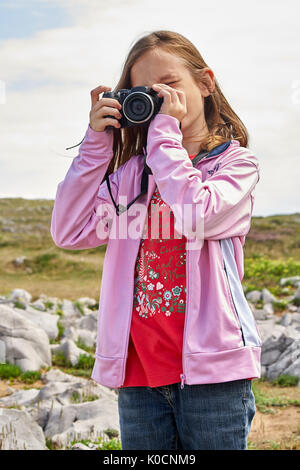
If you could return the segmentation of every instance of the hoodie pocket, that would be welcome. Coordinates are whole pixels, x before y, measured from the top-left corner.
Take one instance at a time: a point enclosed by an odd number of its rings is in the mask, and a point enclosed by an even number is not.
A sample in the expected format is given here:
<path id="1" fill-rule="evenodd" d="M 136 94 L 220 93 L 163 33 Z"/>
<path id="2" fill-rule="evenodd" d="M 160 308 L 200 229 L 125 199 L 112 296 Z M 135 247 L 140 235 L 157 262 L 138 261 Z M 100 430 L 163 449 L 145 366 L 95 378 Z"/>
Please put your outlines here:
<path id="1" fill-rule="evenodd" d="M 237 327 L 240 331 L 242 339 L 244 345 L 245 347 L 245 341 L 243 333 L 241 324 L 234 302 L 231 291 L 230 285 L 226 268 L 224 261 L 223 262 L 223 270 L 225 282 L 225 284 L 227 291 L 227 298 L 229 302 L 235 321 Z"/>

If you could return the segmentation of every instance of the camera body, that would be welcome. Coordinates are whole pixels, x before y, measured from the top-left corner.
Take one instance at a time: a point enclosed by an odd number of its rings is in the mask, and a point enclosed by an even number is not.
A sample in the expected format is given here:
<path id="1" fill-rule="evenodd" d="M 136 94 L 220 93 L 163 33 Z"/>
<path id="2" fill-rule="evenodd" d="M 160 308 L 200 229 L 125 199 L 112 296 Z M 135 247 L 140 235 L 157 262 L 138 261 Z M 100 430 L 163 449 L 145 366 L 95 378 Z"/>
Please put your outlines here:
<path id="1" fill-rule="evenodd" d="M 102 97 L 112 98 L 117 100 L 122 105 L 122 109 L 119 110 L 122 116 L 122 117 L 118 120 L 122 128 L 136 126 L 147 126 L 150 122 L 159 111 L 163 102 L 163 98 L 159 98 L 157 92 L 151 88 L 146 86 L 137 86 L 130 89 L 120 89 L 116 91 L 112 91 L 104 92 Z M 115 128 L 111 125 L 107 125 L 105 129 Z M 114 116 L 107 115 L 103 117 L 110 117 L 116 119 Z"/>

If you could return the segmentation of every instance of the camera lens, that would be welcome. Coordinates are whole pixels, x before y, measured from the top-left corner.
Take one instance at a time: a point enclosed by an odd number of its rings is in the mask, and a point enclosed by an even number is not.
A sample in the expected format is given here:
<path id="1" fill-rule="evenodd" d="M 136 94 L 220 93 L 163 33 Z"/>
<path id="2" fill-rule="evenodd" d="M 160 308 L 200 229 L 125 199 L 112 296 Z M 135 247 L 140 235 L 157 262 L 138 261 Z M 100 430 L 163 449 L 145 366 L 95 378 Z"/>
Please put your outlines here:
<path id="1" fill-rule="evenodd" d="M 138 99 L 136 99 L 132 101 L 131 106 L 132 113 L 139 115 L 142 115 L 144 112 L 145 114 L 146 107 L 145 103 L 142 101 Z"/>
<path id="2" fill-rule="evenodd" d="M 126 118 L 130 121 L 136 123 L 141 123 L 149 120 L 152 115 L 154 110 L 154 106 L 153 102 L 152 97 L 143 92 L 133 92 L 126 97 L 123 103 L 123 112 Z"/>

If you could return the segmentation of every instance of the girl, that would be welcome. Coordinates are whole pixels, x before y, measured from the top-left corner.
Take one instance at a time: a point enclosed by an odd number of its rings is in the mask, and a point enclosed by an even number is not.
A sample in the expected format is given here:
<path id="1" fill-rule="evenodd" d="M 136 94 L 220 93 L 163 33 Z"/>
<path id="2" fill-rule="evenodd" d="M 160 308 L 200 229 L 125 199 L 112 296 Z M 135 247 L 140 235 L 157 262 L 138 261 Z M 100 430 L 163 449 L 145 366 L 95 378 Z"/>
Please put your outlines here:
<path id="1" fill-rule="evenodd" d="M 243 246 L 250 227 L 255 187 L 259 179 L 259 163 L 248 147 L 248 135 L 246 129 L 223 95 L 211 69 L 207 66 L 196 47 L 182 35 L 169 31 L 155 31 L 138 40 L 128 54 L 117 89 L 144 86 L 152 87 L 163 100 L 160 110 L 146 126 L 120 128 L 121 106 L 117 99 L 99 96 L 111 87 L 100 86 L 91 91 L 92 104 L 88 129 L 64 180 L 59 183 L 52 215 L 51 234 L 57 246 L 67 249 L 84 249 L 107 244 L 100 294 L 96 356 L 92 377 L 98 384 L 117 389 L 122 449 L 247 449 L 247 438 L 255 411 L 255 402 L 250 379 L 260 377 L 260 358 L 261 342 L 252 313 L 245 298 L 241 282 L 243 275 Z M 147 190 L 136 200 L 145 166 L 149 169 Z M 163 234 L 156 219 L 157 234 L 148 231 L 157 210 L 162 213 Z M 135 199 L 128 211 L 119 211 L 126 203 Z"/>

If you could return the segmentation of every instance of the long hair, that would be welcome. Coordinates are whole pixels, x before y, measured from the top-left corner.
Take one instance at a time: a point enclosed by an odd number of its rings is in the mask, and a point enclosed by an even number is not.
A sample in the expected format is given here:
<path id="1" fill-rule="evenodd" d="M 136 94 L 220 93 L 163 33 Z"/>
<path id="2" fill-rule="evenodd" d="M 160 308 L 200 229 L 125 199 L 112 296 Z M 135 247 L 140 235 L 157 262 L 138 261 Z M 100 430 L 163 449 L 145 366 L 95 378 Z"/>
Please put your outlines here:
<path id="1" fill-rule="evenodd" d="M 148 51 L 157 48 L 161 48 L 170 53 L 174 54 L 183 59 L 185 64 L 195 81 L 200 81 L 206 85 L 204 76 L 201 76 L 201 70 L 208 67 L 197 48 L 187 38 L 180 34 L 175 32 L 164 30 L 160 30 L 149 33 L 137 40 L 130 50 L 124 63 L 120 79 L 113 91 L 120 89 L 132 89 L 130 73 L 132 67 L 141 56 Z M 215 78 L 215 87 L 213 92 L 204 98 L 204 108 L 205 118 L 209 132 L 200 143 L 202 150 L 210 151 L 216 146 L 226 142 L 231 139 L 238 140 L 243 147 L 247 147 L 248 143 L 248 133 L 246 128 L 238 116 L 233 110 L 224 96 Z M 108 168 L 109 175 L 133 156 L 143 154 L 143 149 L 146 148 L 147 140 L 148 126 L 141 127 L 137 126 L 117 129 L 113 128 L 114 137 L 113 140 L 113 151 L 114 155 Z"/>

